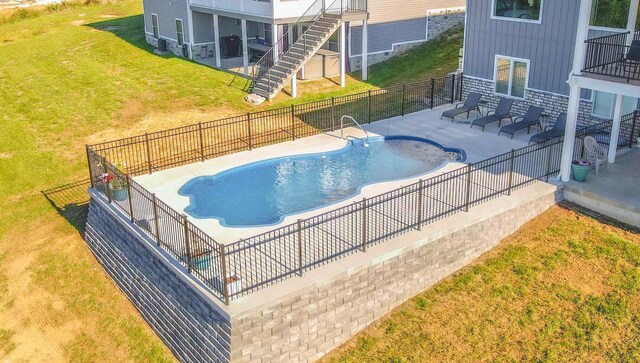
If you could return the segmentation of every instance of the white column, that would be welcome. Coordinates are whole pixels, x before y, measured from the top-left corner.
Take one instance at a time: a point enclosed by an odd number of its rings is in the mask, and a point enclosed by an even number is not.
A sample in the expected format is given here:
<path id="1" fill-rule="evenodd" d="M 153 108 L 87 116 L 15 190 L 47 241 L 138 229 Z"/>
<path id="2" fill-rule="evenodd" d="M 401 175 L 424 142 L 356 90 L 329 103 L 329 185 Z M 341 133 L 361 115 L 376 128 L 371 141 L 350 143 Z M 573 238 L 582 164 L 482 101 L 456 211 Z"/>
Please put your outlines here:
<path id="1" fill-rule="evenodd" d="M 242 38 L 243 56 L 244 75 L 247 76 L 249 75 L 249 62 L 248 55 L 247 32 L 247 28 L 246 19 L 241 19 Z"/>
<path id="2" fill-rule="evenodd" d="M 610 137 L 610 140 L 608 154 L 608 163 L 615 163 L 617 151 L 618 142 L 620 131 L 622 114 L 623 100 L 623 95 L 617 93 L 614 115 Z"/>
<path id="3" fill-rule="evenodd" d="M 565 130 L 560 169 L 560 177 L 562 181 L 567 182 L 570 180 L 571 170 L 571 164 L 573 156 L 577 123 L 579 108 L 580 88 L 575 84 L 574 75 L 580 75 L 584 62 L 586 49 L 585 42 L 588 37 L 589 26 L 591 14 L 592 0 L 582 0 L 581 2 L 575 47 L 572 72 L 569 76 L 570 93 Z"/>
<path id="4" fill-rule="evenodd" d="M 221 68 L 220 42 L 219 23 L 219 16 L 216 14 L 213 15 L 214 27 L 214 37 L 215 59 L 215 63 L 217 68 Z"/>
<path id="5" fill-rule="evenodd" d="M 631 0 L 630 9 L 628 17 L 627 27 L 627 31 L 629 31 L 631 35 L 627 37 L 627 46 L 631 46 L 634 36 L 635 29 L 638 13 L 640 0 Z"/>
<path id="6" fill-rule="evenodd" d="M 340 47 L 340 83 L 341 87 L 346 87 L 346 44 L 345 40 L 346 34 L 346 22 L 341 22 L 340 29 L 340 37 L 339 41 Z"/>
<path id="7" fill-rule="evenodd" d="M 273 61 L 274 65 L 278 60 L 279 54 L 279 42 L 280 36 L 278 32 L 278 25 L 274 23 L 270 26 L 272 26 L 272 34 L 273 40 L 272 38 L 273 54 Z"/>
<path id="8" fill-rule="evenodd" d="M 292 98 L 296 98 L 297 96 L 297 73 L 293 75 L 293 76 L 291 79 L 291 94 Z"/>
<path id="9" fill-rule="evenodd" d="M 189 57 L 189 59 L 193 60 L 193 49 L 192 45 L 195 44 L 194 35 L 194 27 L 192 15 L 192 11 L 190 7 L 190 1 L 186 1 L 187 7 L 187 16 L 189 36 L 189 42 L 184 42 L 184 43 L 189 45 L 188 51 Z"/>
<path id="10" fill-rule="evenodd" d="M 362 80 L 364 81 L 368 80 L 368 20 L 365 19 L 363 22 L 362 35 L 362 59 L 361 63 L 362 67 Z"/>

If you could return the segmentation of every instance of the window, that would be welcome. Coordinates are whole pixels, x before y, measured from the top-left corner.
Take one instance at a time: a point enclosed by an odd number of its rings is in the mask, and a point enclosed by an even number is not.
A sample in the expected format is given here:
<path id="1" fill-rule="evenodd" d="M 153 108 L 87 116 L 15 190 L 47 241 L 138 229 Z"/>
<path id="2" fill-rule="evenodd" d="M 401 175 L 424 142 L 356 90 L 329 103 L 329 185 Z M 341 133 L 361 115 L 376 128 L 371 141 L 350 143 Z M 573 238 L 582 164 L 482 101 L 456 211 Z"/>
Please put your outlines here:
<path id="1" fill-rule="evenodd" d="M 272 24 L 266 23 L 264 23 L 264 32 L 265 44 L 269 45 L 273 45 L 273 39 Z"/>
<path id="2" fill-rule="evenodd" d="M 153 14 L 151 15 L 152 21 L 152 28 L 153 36 L 155 39 L 159 39 L 159 33 L 158 18 L 157 14 Z"/>
<path id="3" fill-rule="evenodd" d="M 520 98 L 524 98 L 525 94 L 525 90 L 527 86 L 529 61 L 498 56 L 496 59 L 495 82 L 495 93 L 502 95 Z"/>
<path id="4" fill-rule="evenodd" d="M 598 91 L 594 91 L 592 113 L 595 116 L 605 118 L 613 118 L 615 110 L 616 96 L 615 94 Z M 622 115 L 625 115 L 633 112 L 638 106 L 638 98 L 623 96 Z"/>
<path id="5" fill-rule="evenodd" d="M 183 21 L 180 19 L 176 19 L 176 27 L 177 41 L 179 46 L 182 46 L 184 43 L 184 36 Z"/>
<path id="6" fill-rule="evenodd" d="M 590 25 L 594 26 L 612 28 L 619 28 L 623 29 L 627 27 L 628 16 L 630 7 L 630 0 L 592 0 L 592 7 Z M 637 20 L 637 25 L 640 26 L 640 16 Z"/>
<path id="7" fill-rule="evenodd" d="M 515 20 L 530 22 L 540 22 L 541 18 L 542 0 L 493 0 L 493 17 L 508 18 Z"/>

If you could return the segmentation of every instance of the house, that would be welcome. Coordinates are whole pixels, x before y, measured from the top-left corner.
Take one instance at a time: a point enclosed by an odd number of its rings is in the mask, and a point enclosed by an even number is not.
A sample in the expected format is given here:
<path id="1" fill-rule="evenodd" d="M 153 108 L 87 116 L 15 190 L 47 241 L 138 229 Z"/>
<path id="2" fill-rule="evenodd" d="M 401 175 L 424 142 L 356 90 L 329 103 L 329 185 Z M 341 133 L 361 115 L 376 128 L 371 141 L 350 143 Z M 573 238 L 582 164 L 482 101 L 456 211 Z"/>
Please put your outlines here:
<path id="1" fill-rule="evenodd" d="M 547 118 L 552 121 L 561 112 L 568 112 L 567 131 L 561 174 L 564 181 L 569 180 L 576 127 L 608 119 L 614 119 L 612 140 L 617 140 L 621 117 L 637 108 L 640 95 L 640 31 L 636 29 L 638 10 L 638 0 L 631 1 L 627 19 L 617 24 L 607 24 L 606 20 L 597 16 L 600 3 L 595 0 L 468 0 L 467 5 L 463 68 L 466 92 L 475 91 L 481 92 L 490 105 L 495 105 L 500 97 L 514 98 L 516 113 L 523 114 L 530 105 L 543 106 L 548 113 Z M 609 162 L 615 162 L 615 143 L 610 143 Z"/>
<path id="2" fill-rule="evenodd" d="M 255 80 L 253 91 L 267 98 L 273 97 L 291 79 L 294 96 L 296 92 L 296 79 L 308 79 L 341 75 L 341 85 L 345 83 L 345 72 L 363 69 L 363 79 L 367 78 L 368 65 L 379 62 L 435 36 L 464 21 L 464 0 L 405 0 L 402 5 L 384 0 L 173 0 L 143 0 L 146 41 L 157 47 L 211 66 L 238 72 Z"/>

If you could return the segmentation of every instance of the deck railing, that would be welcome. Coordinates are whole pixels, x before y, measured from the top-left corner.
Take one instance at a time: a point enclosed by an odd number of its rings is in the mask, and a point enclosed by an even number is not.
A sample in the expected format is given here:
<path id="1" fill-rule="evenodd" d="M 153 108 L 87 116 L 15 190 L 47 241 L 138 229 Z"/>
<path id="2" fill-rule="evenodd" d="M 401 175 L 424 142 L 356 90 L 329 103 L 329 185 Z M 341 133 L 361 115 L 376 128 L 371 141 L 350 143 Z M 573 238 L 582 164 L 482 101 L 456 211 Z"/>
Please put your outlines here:
<path id="1" fill-rule="evenodd" d="M 592 39 L 586 40 L 586 54 L 584 67 L 582 71 L 586 73 L 619 78 L 626 81 L 627 83 L 633 80 L 640 81 L 640 40 L 640 30 L 636 30 L 633 34 L 629 32 L 610 35 Z"/>
<path id="2" fill-rule="evenodd" d="M 367 248 L 457 213 L 468 211 L 472 207 L 516 190 L 541 179 L 547 179 L 558 173 L 563 140 L 559 138 L 542 145 L 536 144 L 501 155 L 367 199 L 230 244 L 222 244 L 191 223 L 185 215 L 173 209 L 136 182 L 121 169 L 131 164 L 138 175 L 259 146 L 336 129 L 335 118 L 347 113 L 362 115 L 360 119 L 372 121 L 398 116 L 455 100 L 461 86 L 453 77 L 449 77 L 373 92 L 292 107 L 290 113 L 282 108 L 254 115 L 264 123 L 274 123 L 279 131 L 268 130 L 252 130 L 252 117 L 241 116 L 213 122 L 194 125 L 87 147 L 87 153 L 92 186 L 104 194 L 108 201 L 121 211 L 209 288 L 212 293 L 226 303 L 235 297 L 251 293 L 354 253 L 365 252 Z M 610 121 L 578 131 L 574 157 L 582 157 L 582 137 L 588 134 L 599 135 L 611 129 Z M 631 138 L 640 132 L 636 126 L 639 118 L 637 112 L 623 121 L 622 133 Z M 304 114 L 311 127 L 290 123 L 290 118 L 298 118 Z M 447 84 L 453 88 L 444 87 L 438 92 L 431 91 Z M 452 90 L 453 98 L 442 97 Z M 287 137 L 272 137 L 283 132 Z"/>

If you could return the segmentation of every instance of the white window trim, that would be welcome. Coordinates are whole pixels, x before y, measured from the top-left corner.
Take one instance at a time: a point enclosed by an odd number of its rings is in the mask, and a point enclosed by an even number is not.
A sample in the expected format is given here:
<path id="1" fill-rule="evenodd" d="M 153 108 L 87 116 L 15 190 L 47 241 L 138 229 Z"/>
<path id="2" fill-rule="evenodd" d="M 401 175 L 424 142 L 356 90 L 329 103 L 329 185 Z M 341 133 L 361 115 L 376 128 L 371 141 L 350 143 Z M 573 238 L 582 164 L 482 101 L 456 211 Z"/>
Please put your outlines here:
<path id="1" fill-rule="evenodd" d="M 535 24 L 541 24 L 543 19 L 544 5 L 547 0 L 541 0 L 540 11 L 540 15 L 538 20 L 526 19 L 507 17 L 497 16 L 493 13 L 495 13 L 495 1 L 497 0 L 492 0 L 491 5 L 490 12 L 490 16 L 492 20 L 499 20 L 515 22 Z"/>
<path id="2" fill-rule="evenodd" d="M 158 14 L 154 13 L 152 13 L 151 16 L 151 23 L 152 27 L 151 32 L 152 36 L 155 36 L 153 29 L 154 28 L 153 19 L 154 15 L 156 18 L 157 36 L 158 37 L 154 39 L 159 39 L 161 38 L 160 33 L 159 19 Z"/>
<path id="3" fill-rule="evenodd" d="M 175 22 L 177 22 L 179 19 L 181 26 L 182 30 L 181 35 L 182 33 L 182 43 L 184 44 L 179 44 L 177 45 L 181 46 L 186 43 L 185 42 L 184 39 L 185 39 L 184 26 L 184 22 L 183 20 L 179 18 L 175 18 Z M 176 28 L 176 42 L 179 43 L 179 39 L 177 30 L 177 26 Z"/>
<path id="4" fill-rule="evenodd" d="M 507 56 L 496 54 L 494 61 L 494 72 L 493 81 L 494 85 L 493 92 L 495 96 L 505 97 L 520 100 L 524 100 L 526 97 L 526 92 L 529 88 L 528 84 L 529 80 L 530 70 L 530 60 L 526 59 Z M 507 59 L 511 61 L 509 84 L 508 93 L 510 94 L 503 94 L 496 92 L 497 78 L 497 68 L 499 58 Z M 527 68 L 524 89 L 524 93 L 523 97 L 517 97 L 511 95 L 513 79 L 515 68 L 513 65 L 514 61 L 525 63 L 527 66 Z"/>
<path id="5" fill-rule="evenodd" d="M 593 113 L 595 112 L 595 105 L 596 93 L 598 92 L 609 93 L 602 91 L 592 90 L 591 95 L 591 113 L 590 111 L 591 116 L 601 119 L 609 119 L 613 118 L 614 111 L 615 109 L 616 100 L 615 93 L 610 106 L 609 115 L 605 116 Z"/>

